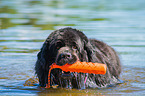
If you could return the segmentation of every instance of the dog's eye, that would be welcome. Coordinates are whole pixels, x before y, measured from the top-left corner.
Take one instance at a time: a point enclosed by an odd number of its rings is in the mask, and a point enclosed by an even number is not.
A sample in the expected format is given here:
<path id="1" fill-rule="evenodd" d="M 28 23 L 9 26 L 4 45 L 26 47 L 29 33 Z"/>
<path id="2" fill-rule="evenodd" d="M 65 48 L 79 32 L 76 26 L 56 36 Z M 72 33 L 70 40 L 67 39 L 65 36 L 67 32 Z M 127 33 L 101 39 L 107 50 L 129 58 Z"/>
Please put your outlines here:
<path id="1" fill-rule="evenodd" d="M 59 45 L 58 47 L 57 45 L 56 49 L 60 49 Z"/>
<path id="2" fill-rule="evenodd" d="M 73 46 L 73 49 L 77 49 L 77 47 L 75 46 Z"/>

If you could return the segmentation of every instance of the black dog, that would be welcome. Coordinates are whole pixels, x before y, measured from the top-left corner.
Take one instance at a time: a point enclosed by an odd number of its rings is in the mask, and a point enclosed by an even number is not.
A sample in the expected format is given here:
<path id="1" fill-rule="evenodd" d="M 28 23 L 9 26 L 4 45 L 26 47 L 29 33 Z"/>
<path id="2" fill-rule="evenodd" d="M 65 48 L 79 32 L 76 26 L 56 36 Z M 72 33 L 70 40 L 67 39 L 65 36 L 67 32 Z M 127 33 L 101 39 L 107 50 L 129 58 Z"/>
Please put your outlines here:
<path id="1" fill-rule="evenodd" d="M 51 75 L 51 85 L 57 84 L 59 87 L 68 88 L 76 88 L 80 89 L 91 88 L 99 88 L 106 87 L 109 85 L 116 84 L 120 81 L 118 79 L 121 72 L 121 67 L 119 58 L 117 54 L 114 50 L 114 49 L 109 46 L 101 41 L 93 39 L 89 39 L 80 31 L 75 29 L 69 28 L 65 28 L 63 29 L 57 30 L 51 33 L 44 43 L 39 53 L 38 54 L 38 59 L 35 66 L 35 70 L 37 75 L 39 79 L 40 86 L 45 87 L 48 82 L 48 78 L 49 66 L 54 63 L 61 66 L 67 63 L 72 64 L 76 62 L 76 61 L 87 62 L 94 62 L 103 63 L 107 65 L 107 71 L 105 75 L 95 74 L 82 73 L 72 72 L 73 73 L 68 72 L 64 72 L 60 69 L 56 69 L 52 70 Z"/>

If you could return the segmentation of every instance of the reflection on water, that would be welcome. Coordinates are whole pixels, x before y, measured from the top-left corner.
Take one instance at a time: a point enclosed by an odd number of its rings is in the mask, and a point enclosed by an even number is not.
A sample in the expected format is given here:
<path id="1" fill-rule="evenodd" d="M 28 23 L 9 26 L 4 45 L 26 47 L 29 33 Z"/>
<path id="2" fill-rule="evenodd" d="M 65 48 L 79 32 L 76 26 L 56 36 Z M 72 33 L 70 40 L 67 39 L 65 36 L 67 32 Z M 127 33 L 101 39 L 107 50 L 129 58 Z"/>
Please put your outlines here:
<path id="1" fill-rule="evenodd" d="M 94 95 L 128 95 L 128 94 L 132 95 L 137 94 L 141 95 L 145 94 L 145 59 L 145 18 L 145 1 L 143 0 L 85 0 L 27 0 L 0 0 L 0 95 L 50 95 L 68 95 L 72 96 L 77 95 L 83 96 Z M 38 52 L 47 36 L 54 30 L 68 26 L 71 27 L 76 28 L 82 31 L 90 38 L 94 38 L 102 40 L 106 42 L 118 51 L 122 62 L 122 73 L 120 79 L 128 82 L 119 85 L 118 86 L 105 89 L 88 89 L 84 90 L 56 89 L 44 89 L 37 86 L 24 86 L 25 81 L 35 76 L 34 73 L 34 66 L 36 59 L 36 55 Z"/>

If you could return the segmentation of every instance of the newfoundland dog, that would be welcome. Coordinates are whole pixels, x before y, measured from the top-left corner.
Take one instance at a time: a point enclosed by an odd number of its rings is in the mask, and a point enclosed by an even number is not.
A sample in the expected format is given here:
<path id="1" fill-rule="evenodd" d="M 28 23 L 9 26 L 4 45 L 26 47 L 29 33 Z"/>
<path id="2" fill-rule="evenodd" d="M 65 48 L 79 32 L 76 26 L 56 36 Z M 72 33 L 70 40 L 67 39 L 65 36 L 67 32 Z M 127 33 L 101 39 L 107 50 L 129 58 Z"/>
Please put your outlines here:
<path id="1" fill-rule="evenodd" d="M 82 73 L 72 72 L 64 72 L 60 69 L 53 69 L 51 72 L 51 77 L 50 82 L 51 86 L 56 85 L 62 88 L 76 88 L 80 89 L 91 88 L 102 88 L 106 87 L 110 85 L 114 85 L 120 83 L 119 79 L 118 79 L 121 72 L 121 66 L 119 58 L 117 54 L 112 47 L 109 46 L 103 42 L 98 40 L 92 39 L 88 39 L 85 35 L 85 34 L 78 30 L 70 28 L 65 28 L 54 31 L 50 34 L 44 43 L 40 51 L 37 56 L 38 58 L 35 66 L 35 70 L 37 75 L 39 79 L 39 83 L 41 87 L 45 87 L 48 82 L 48 76 L 50 65 L 54 63 L 61 66 L 67 63 L 72 64 L 78 61 L 85 62 L 102 63 L 107 65 L 107 71 L 105 75 L 97 74 Z"/>

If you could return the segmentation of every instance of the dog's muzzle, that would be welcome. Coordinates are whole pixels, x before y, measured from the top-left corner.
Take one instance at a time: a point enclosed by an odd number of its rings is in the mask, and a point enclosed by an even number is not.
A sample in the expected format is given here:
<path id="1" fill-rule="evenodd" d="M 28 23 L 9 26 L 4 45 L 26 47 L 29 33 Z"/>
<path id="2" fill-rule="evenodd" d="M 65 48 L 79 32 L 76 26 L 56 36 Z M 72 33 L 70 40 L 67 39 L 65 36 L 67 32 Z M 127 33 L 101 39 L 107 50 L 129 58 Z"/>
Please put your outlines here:
<path id="1" fill-rule="evenodd" d="M 74 53 L 73 50 L 68 47 L 63 47 L 59 49 L 56 60 L 56 64 L 61 66 L 66 64 L 67 63 L 72 64 L 76 62 L 77 61 L 77 57 L 72 53 Z"/>

